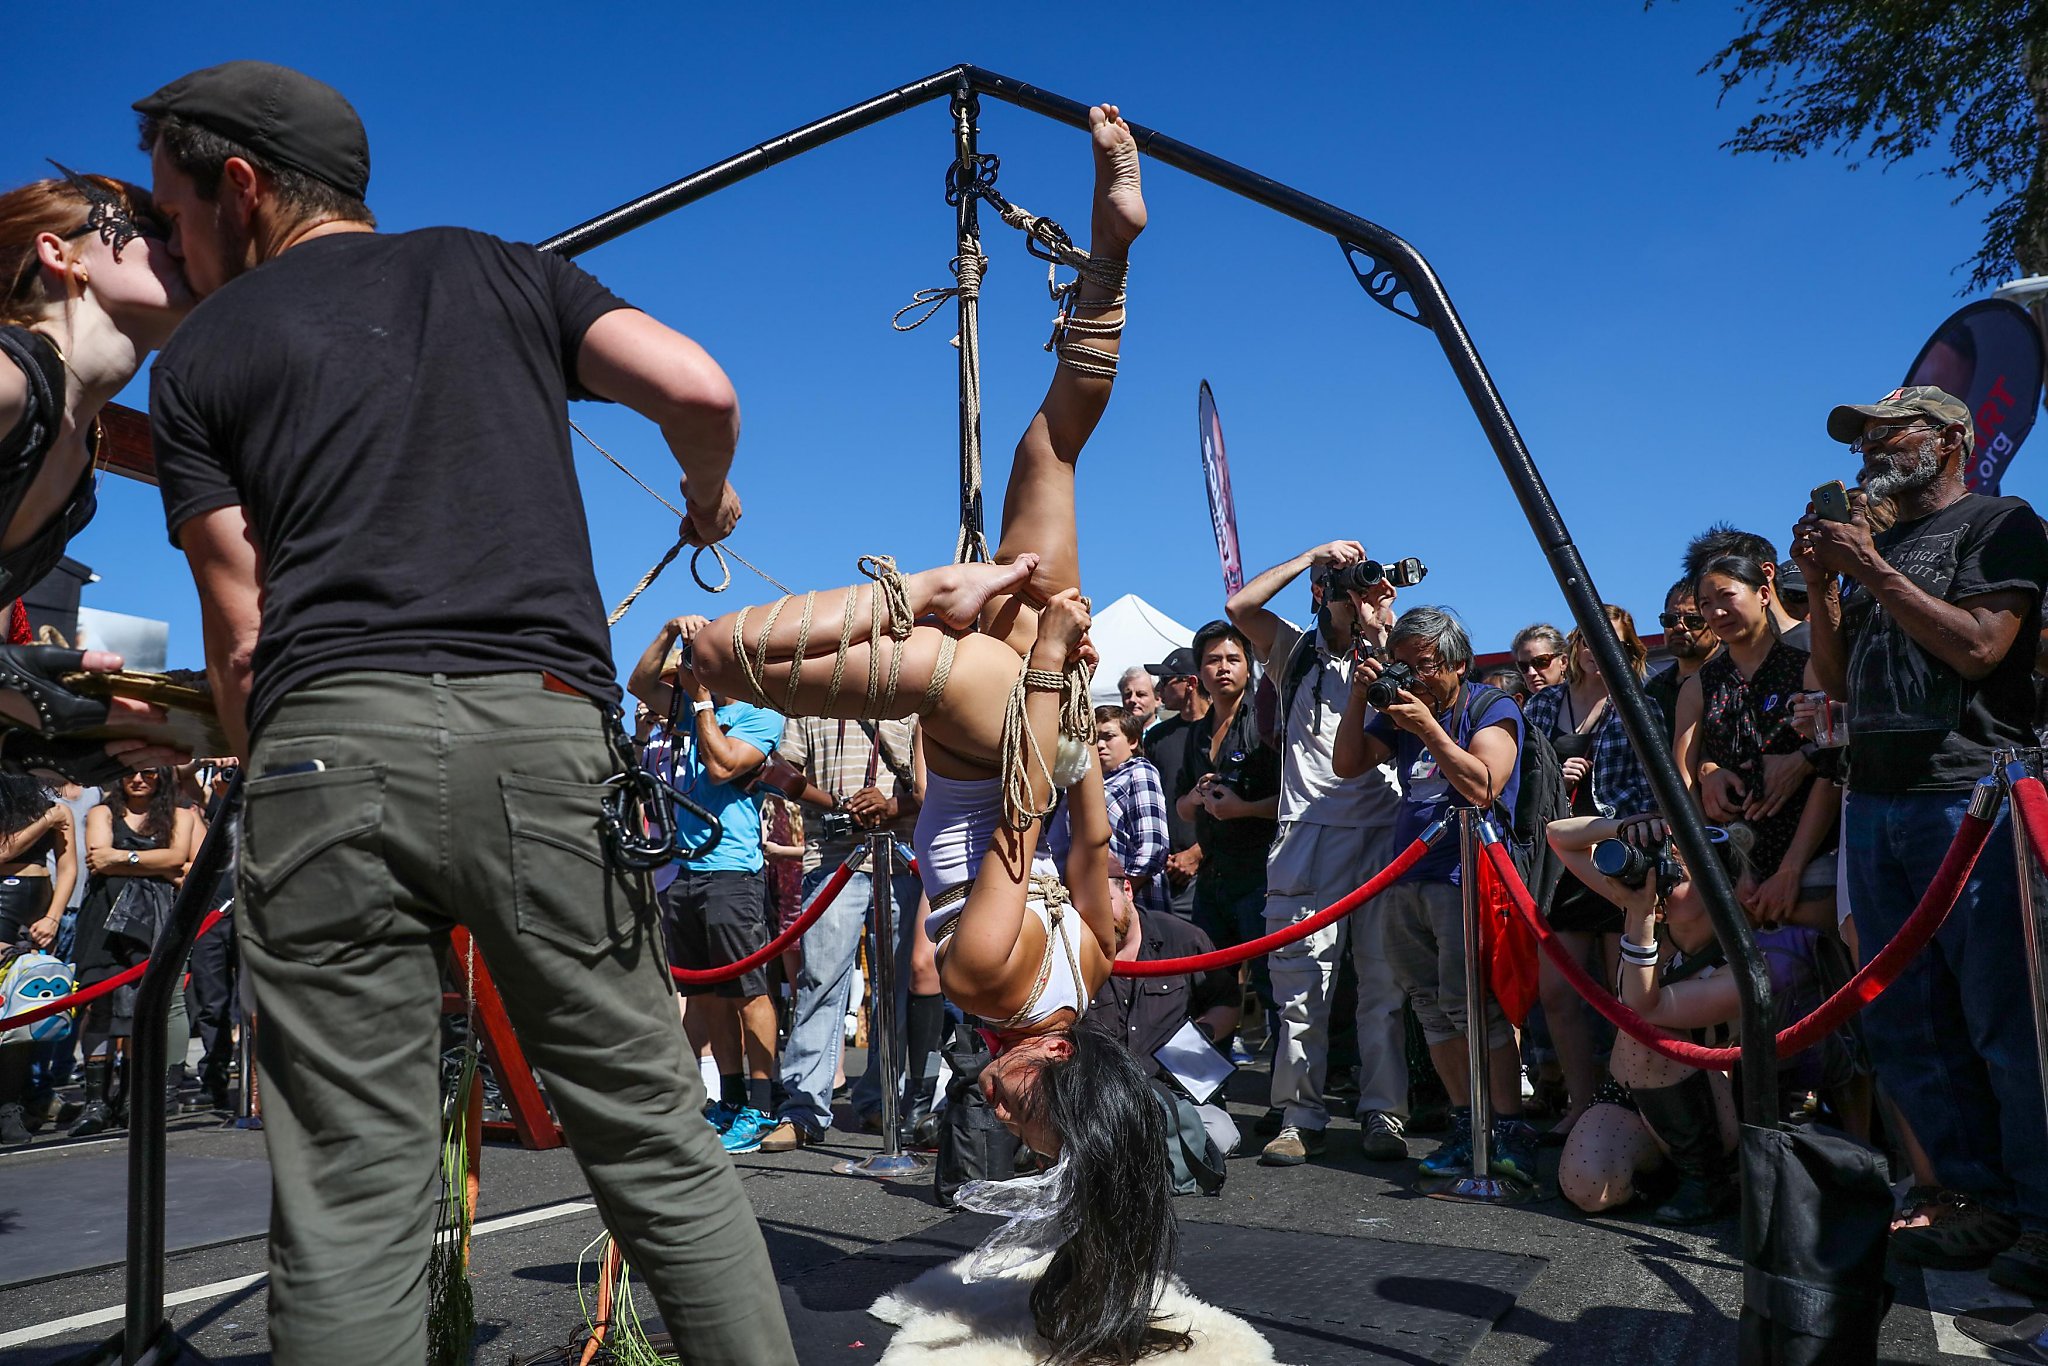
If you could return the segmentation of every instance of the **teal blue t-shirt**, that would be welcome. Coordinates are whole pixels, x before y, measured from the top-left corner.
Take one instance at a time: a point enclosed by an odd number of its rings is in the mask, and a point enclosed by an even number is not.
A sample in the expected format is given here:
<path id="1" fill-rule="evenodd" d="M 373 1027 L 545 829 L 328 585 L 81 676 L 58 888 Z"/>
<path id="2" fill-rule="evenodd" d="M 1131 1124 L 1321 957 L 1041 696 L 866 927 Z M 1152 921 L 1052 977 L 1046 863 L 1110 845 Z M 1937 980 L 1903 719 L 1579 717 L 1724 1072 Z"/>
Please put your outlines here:
<path id="1" fill-rule="evenodd" d="M 704 770 L 693 731 L 678 740 L 674 782 L 676 789 L 712 813 L 724 827 L 724 838 L 708 858 L 686 865 L 693 870 L 758 872 L 764 867 L 759 803 L 733 783 L 712 783 Z M 719 706 L 713 714 L 722 730 L 731 738 L 752 746 L 766 756 L 778 749 L 785 722 L 780 713 L 737 701 Z M 709 831 L 699 819 L 679 808 L 675 814 L 679 841 L 695 846 L 705 838 Z"/>

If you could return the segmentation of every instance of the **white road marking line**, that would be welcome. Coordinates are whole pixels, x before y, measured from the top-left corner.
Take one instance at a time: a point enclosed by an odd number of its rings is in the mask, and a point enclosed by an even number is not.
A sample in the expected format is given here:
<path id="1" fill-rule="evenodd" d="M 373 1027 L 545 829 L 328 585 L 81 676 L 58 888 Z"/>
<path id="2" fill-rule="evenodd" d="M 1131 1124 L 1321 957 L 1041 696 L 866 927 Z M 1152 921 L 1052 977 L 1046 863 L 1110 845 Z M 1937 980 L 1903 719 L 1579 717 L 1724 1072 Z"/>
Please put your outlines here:
<path id="1" fill-rule="evenodd" d="M 124 1317 L 125 1306 L 117 1305 L 0 1333 L 0 1350 L 102 1324 L 119 1321 Z M 481 1221 L 472 1227 L 472 1237 L 523 1227 L 594 1210 L 594 1202 L 572 1201 Z M 266 1282 L 268 1274 L 262 1273 L 221 1280 L 166 1294 L 165 1308 L 231 1295 Z"/>
<path id="2" fill-rule="evenodd" d="M 2007 1360 L 1964 1334 L 1954 1326 L 1955 1315 L 1977 1309 L 2003 1305 L 2030 1306 L 2032 1302 L 2023 1296 L 1992 1285 L 1984 1271 L 1949 1271 L 1922 1268 L 1938 1351 L 1955 1356 L 1990 1361 Z"/>

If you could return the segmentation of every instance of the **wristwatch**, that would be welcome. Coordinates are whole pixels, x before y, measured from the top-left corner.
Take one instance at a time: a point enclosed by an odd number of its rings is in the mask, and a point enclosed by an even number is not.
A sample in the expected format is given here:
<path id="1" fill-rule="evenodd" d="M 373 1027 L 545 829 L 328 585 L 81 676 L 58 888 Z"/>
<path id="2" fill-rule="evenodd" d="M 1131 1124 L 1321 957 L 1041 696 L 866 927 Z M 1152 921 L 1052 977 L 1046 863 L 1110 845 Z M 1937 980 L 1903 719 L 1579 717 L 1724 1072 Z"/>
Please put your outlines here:
<path id="1" fill-rule="evenodd" d="M 131 865 L 139 865 L 139 851 L 130 850 L 127 855 L 127 862 Z"/>

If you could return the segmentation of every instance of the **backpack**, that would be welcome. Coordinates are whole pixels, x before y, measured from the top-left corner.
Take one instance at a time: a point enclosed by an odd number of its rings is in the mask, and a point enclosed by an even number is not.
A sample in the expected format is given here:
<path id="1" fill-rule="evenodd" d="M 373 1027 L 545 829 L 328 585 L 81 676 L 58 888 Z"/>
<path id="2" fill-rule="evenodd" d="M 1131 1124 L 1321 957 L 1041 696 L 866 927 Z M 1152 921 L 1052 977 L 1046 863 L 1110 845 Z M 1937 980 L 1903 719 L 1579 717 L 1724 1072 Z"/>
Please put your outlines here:
<path id="1" fill-rule="evenodd" d="M 1226 1178 L 1225 1158 L 1203 1124 L 1200 1109 L 1190 1098 L 1155 1078 L 1152 1082 L 1153 1091 L 1166 1112 L 1168 1153 L 1171 1161 L 1174 1196 L 1199 1193 L 1211 1196 L 1219 1195 Z"/>
<path id="2" fill-rule="evenodd" d="M 73 993 L 73 969 L 62 960 L 40 950 L 27 949 L 0 954 L 0 1017 L 24 1012 Z M 0 1045 L 61 1040 L 71 1035 L 74 1011 L 59 1011 L 36 1022 L 11 1028 L 0 1034 Z"/>
<path id="3" fill-rule="evenodd" d="M 1521 728 L 1520 755 L 1520 782 L 1514 810 L 1509 814 L 1497 800 L 1495 814 L 1503 822 L 1512 859 L 1537 908 L 1546 913 L 1564 871 L 1562 862 L 1550 848 L 1546 837 L 1549 822 L 1572 815 L 1570 793 L 1563 776 L 1561 762 L 1547 736 L 1526 725 Z M 1479 720 L 1496 699 L 1507 699 L 1506 693 L 1487 684 L 1469 685 L 1466 707 L 1467 739 L 1479 726 Z"/>

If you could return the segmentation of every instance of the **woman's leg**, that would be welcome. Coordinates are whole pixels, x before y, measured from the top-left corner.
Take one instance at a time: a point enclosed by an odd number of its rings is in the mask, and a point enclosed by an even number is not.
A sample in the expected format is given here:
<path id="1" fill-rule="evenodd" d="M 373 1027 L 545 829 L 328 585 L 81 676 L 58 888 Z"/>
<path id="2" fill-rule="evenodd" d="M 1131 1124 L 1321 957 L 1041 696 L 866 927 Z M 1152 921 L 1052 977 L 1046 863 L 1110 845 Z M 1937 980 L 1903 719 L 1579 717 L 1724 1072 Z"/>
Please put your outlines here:
<path id="1" fill-rule="evenodd" d="M 1636 1174 L 1662 1164 L 1661 1150 L 1638 1115 L 1621 1105 L 1599 1104 L 1588 1108 L 1574 1127 L 1560 1159 L 1557 1176 L 1560 1193 L 1585 1213 L 1598 1213 L 1627 1204 L 1634 1198 Z"/>
<path id="2" fill-rule="evenodd" d="M 1553 1043 L 1566 1085 L 1569 1105 L 1553 1131 L 1567 1135 L 1586 1112 L 1599 1077 L 1588 1010 L 1572 986 L 1546 955 L 1541 961 L 1539 991 Z M 1569 949 L 1575 961 L 1584 965 L 1592 953 L 1596 936 L 1582 931 L 1555 931 L 1556 937 Z"/>
<path id="3" fill-rule="evenodd" d="M 1075 507 L 1075 466 L 1106 406 L 1114 380 L 1061 363 L 1056 369 L 1046 395 L 1016 448 L 1005 494 L 997 563 L 1009 563 L 1028 551 L 1041 557 L 1030 587 L 1039 602 L 1079 583 Z M 1135 140 L 1113 105 L 1089 111 L 1096 179 L 1088 250 L 1094 259 L 1119 270 L 1146 221 Z M 1123 307 L 1110 305 L 1122 291 L 1095 280 L 1082 280 L 1075 313 L 1087 322 L 1117 327 L 1113 333 L 1075 331 L 1075 339 L 1112 369 L 1119 351 Z M 989 603 L 983 618 L 985 630 L 1025 653 L 1035 633 L 1034 612 L 1013 594 L 1003 593 Z"/>

